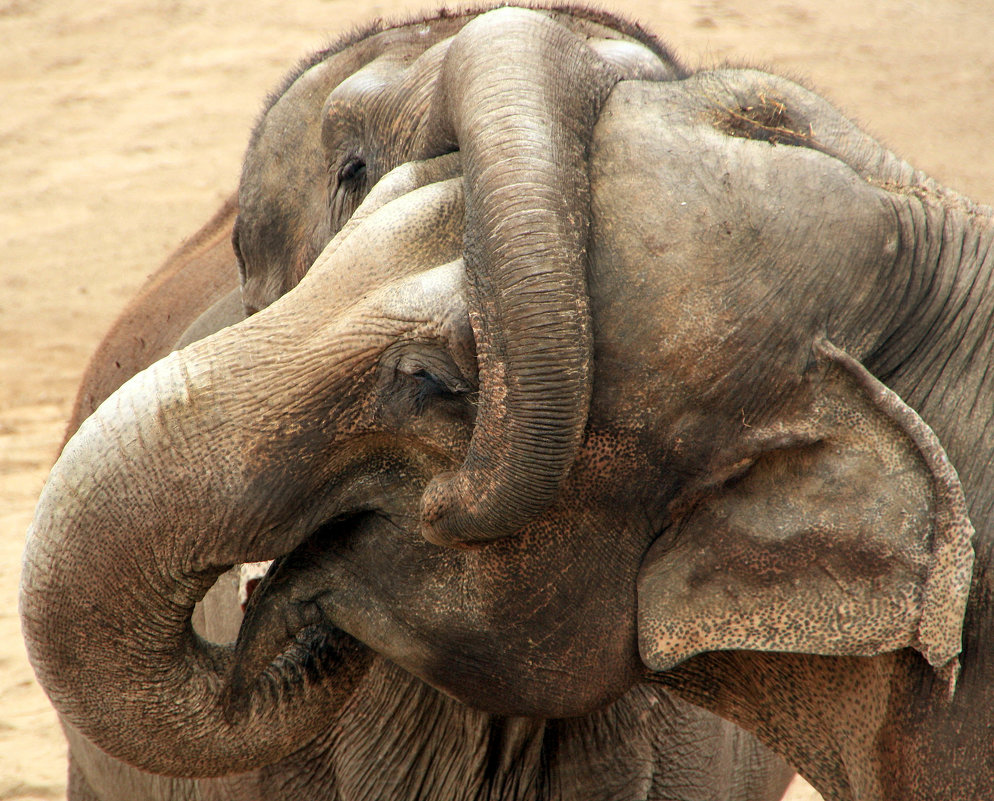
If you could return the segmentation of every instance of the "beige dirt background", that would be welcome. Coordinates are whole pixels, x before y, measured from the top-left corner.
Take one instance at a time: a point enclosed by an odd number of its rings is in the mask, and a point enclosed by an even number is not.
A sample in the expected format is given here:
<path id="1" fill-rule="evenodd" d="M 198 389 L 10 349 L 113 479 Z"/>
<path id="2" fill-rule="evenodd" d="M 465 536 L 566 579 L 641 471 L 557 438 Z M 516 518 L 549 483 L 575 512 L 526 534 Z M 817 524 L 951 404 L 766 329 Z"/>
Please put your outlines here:
<path id="1" fill-rule="evenodd" d="M 405 16 L 430 5 L 392 0 L 367 4 L 345 0 L 0 0 L 0 669 L 0 800 L 64 798 L 64 746 L 54 713 L 33 678 L 20 637 L 16 608 L 20 552 L 33 505 L 57 447 L 81 371 L 103 332 L 146 277 L 182 239 L 204 222 L 237 183 L 241 153 L 263 97 L 301 56 L 370 16 Z M 727 61 L 763 66 L 807 81 L 917 167 L 979 201 L 994 203 L 994 3 L 985 0 L 621 0 L 604 5 L 641 20 L 663 37 L 688 64 L 698 66 Z M 794 799 L 818 797 L 798 785 Z"/>

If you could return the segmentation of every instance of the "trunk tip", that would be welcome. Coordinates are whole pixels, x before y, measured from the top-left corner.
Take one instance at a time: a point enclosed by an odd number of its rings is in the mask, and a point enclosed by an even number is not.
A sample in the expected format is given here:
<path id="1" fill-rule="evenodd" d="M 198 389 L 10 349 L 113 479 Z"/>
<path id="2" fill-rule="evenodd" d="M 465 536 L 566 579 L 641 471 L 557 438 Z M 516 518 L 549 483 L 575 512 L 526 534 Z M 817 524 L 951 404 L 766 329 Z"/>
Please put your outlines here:
<path id="1" fill-rule="evenodd" d="M 440 546 L 469 549 L 510 536 L 523 526 L 532 516 L 530 512 L 514 514 L 509 511 L 513 505 L 503 498 L 494 498 L 493 494 L 480 489 L 478 483 L 471 480 L 465 470 L 440 474 L 431 480 L 422 497 L 421 508 L 421 533 L 427 541 Z"/>

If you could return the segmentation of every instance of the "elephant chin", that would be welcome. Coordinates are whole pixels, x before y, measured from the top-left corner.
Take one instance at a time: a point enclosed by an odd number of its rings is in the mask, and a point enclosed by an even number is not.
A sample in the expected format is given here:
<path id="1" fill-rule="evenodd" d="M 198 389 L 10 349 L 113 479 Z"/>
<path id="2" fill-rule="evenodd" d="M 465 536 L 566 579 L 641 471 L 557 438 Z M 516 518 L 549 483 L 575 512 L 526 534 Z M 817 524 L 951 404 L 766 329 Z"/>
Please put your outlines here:
<path id="1" fill-rule="evenodd" d="M 348 591 L 340 579 L 341 549 L 357 538 L 369 537 L 379 542 L 384 540 L 384 525 L 393 526 L 384 515 L 368 512 L 335 519 L 322 525 L 292 551 L 268 563 L 257 563 L 239 572 L 249 577 L 244 589 L 246 600 L 243 620 L 239 630 L 224 696 L 224 704 L 231 714 L 241 714 L 270 676 L 286 672 L 286 665 L 295 665 L 313 680 L 319 681 L 334 677 L 327 672 L 334 662 L 367 646 L 339 628 L 336 616 L 336 591 Z M 260 579 L 256 577 L 264 564 L 268 567 Z M 369 609 L 369 617 L 375 617 L 375 610 Z"/>

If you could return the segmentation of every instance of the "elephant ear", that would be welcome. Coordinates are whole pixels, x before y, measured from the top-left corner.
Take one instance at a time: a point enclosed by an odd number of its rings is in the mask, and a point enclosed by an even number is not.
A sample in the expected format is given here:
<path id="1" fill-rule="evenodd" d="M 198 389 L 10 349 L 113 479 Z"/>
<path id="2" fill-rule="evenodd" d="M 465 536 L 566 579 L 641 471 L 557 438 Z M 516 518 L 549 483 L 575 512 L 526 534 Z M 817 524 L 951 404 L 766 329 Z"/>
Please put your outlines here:
<path id="1" fill-rule="evenodd" d="M 935 435 L 913 409 L 871 375 L 859 362 L 823 339 L 814 345 L 814 359 L 796 395 L 787 399 L 777 424 L 752 430 L 735 452 L 725 452 L 707 481 L 687 492 L 674 507 L 674 522 L 650 549 L 643 563 L 638 586 L 639 645 L 644 663 L 656 671 L 666 670 L 700 652 L 722 650 L 749 650 L 838 655 L 871 656 L 911 645 L 955 687 L 962 621 L 972 575 L 972 529 L 959 479 Z"/>

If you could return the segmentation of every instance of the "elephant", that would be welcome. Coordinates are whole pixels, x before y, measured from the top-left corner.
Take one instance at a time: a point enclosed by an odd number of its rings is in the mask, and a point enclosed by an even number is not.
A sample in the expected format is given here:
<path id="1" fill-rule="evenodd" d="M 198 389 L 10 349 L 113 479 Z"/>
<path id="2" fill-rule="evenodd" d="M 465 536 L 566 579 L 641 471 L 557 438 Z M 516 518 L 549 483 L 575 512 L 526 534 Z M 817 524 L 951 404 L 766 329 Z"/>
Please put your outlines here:
<path id="1" fill-rule="evenodd" d="M 753 731 L 800 770 L 827 799 L 985 798 L 994 779 L 990 653 L 991 334 L 994 212 L 941 187 L 874 142 L 820 98 L 787 80 L 753 70 L 703 71 L 676 81 L 619 81 L 605 100 L 587 148 L 590 201 L 588 264 L 595 378 L 582 448 L 552 503 L 512 536 L 465 549 L 438 547 L 420 534 L 420 498 L 432 478 L 461 464 L 477 421 L 478 365 L 463 252 L 465 184 L 456 178 L 410 189 L 341 231 L 294 289 L 249 319 L 168 356 L 128 382 L 83 424 L 55 465 L 39 504 L 25 554 L 21 607 L 27 647 L 39 679 L 63 716 L 106 751 L 145 769 L 190 775 L 236 773 L 294 753 L 324 730 L 384 658 L 454 700 L 497 716 L 583 720 L 658 684 Z M 195 637 L 188 622 L 195 603 L 232 563 L 277 559 L 251 600 L 235 646 L 220 648 Z"/>
<path id="2" fill-rule="evenodd" d="M 585 147 L 603 99 L 617 81 L 628 78 L 668 79 L 683 73 L 667 51 L 635 27 L 602 13 L 572 7 L 557 11 L 507 7 L 435 20 L 429 35 L 415 33 L 400 44 L 392 29 L 385 43 L 364 30 L 345 52 L 347 78 L 342 80 L 338 46 L 305 62 L 273 100 L 253 134 L 244 164 L 234 242 L 241 267 L 243 299 L 249 312 L 262 308 L 296 282 L 370 187 L 397 165 L 460 150 L 466 175 L 468 221 L 465 254 L 473 295 L 472 312 L 480 356 L 480 422 L 460 470 L 433 478 L 422 500 L 422 532 L 438 544 L 469 544 L 509 535 L 546 506 L 569 470 L 583 434 L 590 391 L 590 330 L 584 267 L 589 195 L 583 164 Z M 536 297 L 545 305 L 541 326 L 534 326 Z"/>
<path id="3" fill-rule="evenodd" d="M 456 703 L 383 660 L 375 660 L 369 677 L 350 695 L 349 716 L 382 721 L 345 741 L 332 732 L 352 719 L 342 715 L 301 751 L 265 768 L 218 779 L 188 779 L 154 776 L 102 753 L 69 722 L 63 721 L 70 744 L 70 799 L 193 798 L 255 799 L 292 791 L 296 797 L 388 797 L 383 781 L 347 779 L 368 764 L 371 738 L 402 735 L 419 742 L 418 753 L 444 760 L 446 775 L 422 776 L 420 764 L 396 764 L 392 797 L 481 797 L 512 798 L 548 795 L 544 781 L 565 797 L 716 797 L 732 799 L 778 799 L 793 772 L 739 729 L 675 698 L 661 687 L 643 687 L 624 696 L 611 708 L 578 721 L 531 721 L 494 717 Z M 363 187 L 351 186 L 344 202 L 334 203 L 314 193 L 342 197 L 314 175 L 339 174 L 324 167 L 296 173 L 293 181 L 265 184 L 276 143 L 267 135 L 269 127 L 279 125 L 285 137 L 288 108 L 298 119 L 305 110 L 314 118 L 290 129 L 312 133 L 315 119 L 327 128 L 337 115 L 323 106 L 313 80 L 318 73 L 321 91 L 332 92 L 347 79 L 390 64 L 411 60 L 392 87 L 386 112 L 419 82 L 436 80 L 432 65 L 412 56 L 447 39 L 477 15 L 469 14 L 392 26 L 375 25 L 308 59 L 287 78 L 252 135 L 241 195 L 249 202 L 240 210 L 238 196 L 229 199 L 210 222 L 168 260 L 149 281 L 111 329 L 86 370 L 65 439 L 125 380 L 168 353 L 242 319 L 242 293 L 233 284 L 237 266 L 229 240 L 236 214 L 244 236 L 233 237 L 249 314 L 295 286 L 310 260 L 306 247 L 321 249 L 350 218 L 378 175 L 416 154 L 409 142 L 377 137 L 377 129 L 367 122 L 363 144 L 370 156 Z M 632 26 L 589 12 L 590 19 L 565 17 L 573 28 L 595 27 L 600 35 L 606 22 L 637 33 L 661 59 L 653 65 L 647 53 L 618 39 L 591 38 L 592 47 L 625 70 L 656 79 L 672 79 L 680 70 L 661 46 Z M 194 612 L 196 631 L 223 642 L 237 631 L 240 615 L 230 575 L 225 575 Z M 261 227 L 259 211 L 274 203 L 280 207 L 283 241 L 270 234 L 260 239 L 271 247 L 266 264 L 247 257 L 259 254 L 239 245 Z M 368 214 L 414 180 L 422 183 L 440 174 L 412 165 L 395 172 L 363 209 Z M 294 169 L 313 166 L 328 138 L 300 135 L 283 166 Z M 506 766 L 478 784 L 453 785 L 453 777 L 478 772 L 480 760 L 504 749 Z M 391 728 L 385 706 L 392 713 L 433 717 L 432 733 Z M 446 750 L 469 727 L 481 746 L 454 754 Z M 417 131 L 402 132 L 384 121 L 379 129 L 410 139 Z M 317 237 L 310 244 L 291 234 L 292 225 Z M 563 753 L 544 765 L 553 742 Z M 618 762 L 601 777 L 594 768 Z M 331 204 L 337 213 L 321 228 Z M 595 734 L 596 748 L 584 742 Z M 425 37 L 425 25 L 438 29 Z"/>
<path id="4" fill-rule="evenodd" d="M 340 783 L 340 775 L 359 774 L 370 760 L 369 749 L 383 747 L 404 730 L 391 727 L 396 716 L 434 723 L 429 731 L 423 726 L 403 732 L 408 742 L 420 741 L 416 753 L 446 763 L 446 775 L 420 783 L 414 796 L 421 798 L 481 797 L 479 786 L 452 784 L 477 769 L 466 761 L 485 756 L 470 750 L 452 754 L 451 742 L 471 729 L 490 754 L 525 739 L 534 744 L 524 760 L 509 751 L 508 768 L 533 781 L 538 744 L 555 743 L 571 756 L 560 756 L 555 771 L 564 797 L 665 798 L 679 793 L 681 798 L 779 799 L 794 772 L 740 729 L 673 696 L 662 687 L 644 687 L 620 700 L 610 711 L 579 721 L 548 721 L 496 718 L 456 703 L 382 659 L 377 661 L 371 677 L 353 692 L 348 711 L 301 752 L 262 770 L 214 779 L 188 779 L 148 774 L 100 751 L 72 725 L 65 725 L 70 754 L 69 801 L 109 801 L 131 799 L 247 801 L 291 793 L 297 798 L 409 798 L 421 765 L 395 764 L 393 796 L 377 781 Z M 162 355 L 242 319 L 241 308 L 230 308 L 230 283 L 236 275 L 229 239 L 237 207 L 235 199 L 228 199 L 216 215 L 157 270 L 112 327 L 90 363 L 73 414 L 91 404 L 94 409 L 128 377 L 124 372 L 161 351 Z M 223 642 L 236 636 L 241 619 L 236 574 L 223 575 L 193 613 L 194 628 L 211 640 Z M 502 775 L 489 779 L 493 798 L 529 797 L 532 785 L 517 789 Z M 352 717 L 365 721 L 346 741 L 334 736 L 336 727 L 348 726 Z M 595 771 L 609 768 L 609 788 L 597 783 Z M 199 283 L 207 277 L 215 290 L 201 294 Z M 170 349 L 164 337 L 182 331 Z M 593 733 L 599 738 L 595 748 L 584 743 Z M 181 291 L 186 280 L 194 282 L 189 295 Z M 74 433 L 82 419 L 69 426 L 68 437 Z M 569 765 L 571 779 L 558 778 Z M 147 330 L 137 325 L 144 317 Z"/>
<path id="5" fill-rule="evenodd" d="M 564 750 L 554 771 L 562 797 L 715 798 L 755 801 L 779 799 L 794 772 L 742 730 L 679 699 L 660 686 L 643 687 L 621 699 L 611 710 L 579 721 L 541 721 L 492 717 L 453 701 L 383 659 L 377 659 L 368 679 L 353 692 L 347 713 L 331 721 L 323 733 L 300 752 L 264 769 L 215 779 L 187 779 L 149 774 L 101 752 L 72 725 L 65 725 L 70 754 L 69 801 L 125 801 L 131 799 L 250 801 L 290 794 L 297 798 L 511 798 L 530 797 L 537 779 L 534 758 L 545 754 L 552 743 Z M 236 309 L 229 319 L 202 312 L 214 299 L 224 308 L 235 269 L 228 238 L 217 233 L 226 224 L 229 236 L 237 206 L 231 200 L 153 275 L 111 329 L 89 365 L 74 411 L 99 403 L 127 378 L 125 367 L 161 350 L 168 354 L 161 325 L 140 329 L 135 322 L 157 323 L 168 315 L 171 332 L 184 331 L 173 345 L 180 346 L 202 332 L 242 318 Z M 237 598 L 237 575 L 224 574 L 193 613 L 195 629 L 212 640 L 224 642 L 236 635 L 242 617 Z M 496 752 L 506 753 L 507 769 L 529 780 L 518 787 L 501 772 L 489 779 L 489 797 L 465 777 L 479 774 L 479 760 Z M 403 735 L 420 760 L 411 765 L 382 750 Z M 182 306 L 183 291 L 175 291 L 189 276 L 197 289 L 204 276 L 216 276 L 215 294 L 192 292 Z M 372 750 L 379 750 L 377 765 L 390 764 L 393 774 L 392 787 L 368 773 Z M 452 742 L 471 732 L 486 752 L 453 749 Z M 426 777 L 420 773 L 434 759 L 445 773 Z M 396 718 L 415 721 L 420 725 L 397 727 Z M 353 727 L 347 739 L 336 735 L 336 729 Z M 523 741 L 531 744 L 521 756 L 513 752 Z M 596 775 L 604 769 L 610 786 Z M 597 736 L 593 748 L 585 741 Z M 131 348 L 139 340 L 144 350 Z M 120 358 L 131 353 L 132 363 Z M 74 434 L 80 420 L 67 433 Z"/>

